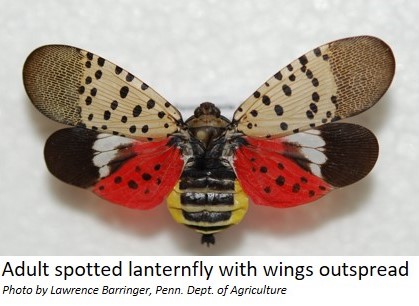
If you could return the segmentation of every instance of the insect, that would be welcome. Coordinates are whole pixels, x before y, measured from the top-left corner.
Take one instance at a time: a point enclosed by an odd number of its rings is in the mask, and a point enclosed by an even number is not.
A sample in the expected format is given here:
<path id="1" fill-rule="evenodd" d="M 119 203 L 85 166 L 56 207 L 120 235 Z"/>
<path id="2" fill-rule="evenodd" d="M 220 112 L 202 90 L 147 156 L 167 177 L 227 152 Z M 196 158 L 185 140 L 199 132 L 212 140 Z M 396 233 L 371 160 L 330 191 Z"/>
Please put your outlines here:
<path id="1" fill-rule="evenodd" d="M 333 41 L 312 50 L 292 62 L 269 79 L 238 107 L 231 120 L 225 118 L 214 104 L 206 102 L 197 107 L 193 115 L 185 121 L 175 107 L 145 83 L 120 67 L 91 52 L 65 45 L 49 45 L 41 47 L 31 53 L 24 64 L 23 77 L 25 88 L 34 106 L 50 119 L 75 127 L 58 130 L 46 142 L 44 153 L 47 166 L 51 173 L 64 182 L 84 188 L 92 188 L 94 193 L 111 202 L 134 209 L 151 209 L 167 199 L 168 208 L 174 220 L 202 234 L 201 242 L 208 245 L 216 243 L 213 234 L 240 222 L 247 211 L 249 198 L 256 204 L 282 208 L 296 206 L 317 200 L 331 190 L 351 184 L 361 179 L 371 171 L 378 157 L 378 143 L 373 133 L 360 125 L 334 122 L 358 114 L 374 105 L 388 89 L 395 73 L 395 61 L 390 47 L 378 38 L 367 36 L 360 36 Z"/>

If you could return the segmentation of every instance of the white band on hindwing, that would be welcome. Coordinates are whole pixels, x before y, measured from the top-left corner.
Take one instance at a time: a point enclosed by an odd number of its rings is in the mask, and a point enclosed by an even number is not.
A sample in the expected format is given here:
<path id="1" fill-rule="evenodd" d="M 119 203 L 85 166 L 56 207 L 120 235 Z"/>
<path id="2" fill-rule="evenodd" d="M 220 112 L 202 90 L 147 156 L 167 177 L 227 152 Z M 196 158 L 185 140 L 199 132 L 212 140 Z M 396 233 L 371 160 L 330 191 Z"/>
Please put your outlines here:
<path id="1" fill-rule="evenodd" d="M 117 136 L 113 136 L 108 134 L 102 133 L 103 134 L 98 134 L 97 139 L 93 144 L 92 149 L 94 152 L 93 163 L 98 169 L 100 179 L 106 177 L 110 174 L 110 165 L 114 160 L 118 159 L 121 149 L 131 146 L 134 142 L 134 140 L 128 138 Z"/>
<path id="2" fill-rule="evenodd" d="M 319 177 L 322 177 L 321 170 L 321 166 L 327 162 L 327 157 L 325 153 L 325 149 L 326 143 L 321 135 L 321 131 L 317 130 L 307 130 L 307 131 L 287 136 L 283 138 L 283 142 L 291 144 L 298 148 L 298 153 L 305 159 L 309 162 L 310 172 Z"/>

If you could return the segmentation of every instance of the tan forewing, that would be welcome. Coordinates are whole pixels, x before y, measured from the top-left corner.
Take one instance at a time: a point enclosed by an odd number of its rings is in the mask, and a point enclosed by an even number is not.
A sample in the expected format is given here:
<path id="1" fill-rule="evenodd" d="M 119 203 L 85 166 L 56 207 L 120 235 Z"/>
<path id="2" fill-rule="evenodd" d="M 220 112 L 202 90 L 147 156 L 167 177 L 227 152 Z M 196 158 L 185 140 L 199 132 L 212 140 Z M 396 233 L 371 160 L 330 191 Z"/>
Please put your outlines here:
<path id="1" fill-rule="evenodd" d="M 181 116 L 178 110 L 145 83 L 113 63 L 85 50 L 63 45 L 47 45 L 34 50 L 25 62 L 23 74 L 25 88 L 32 102 L 44 115 L 58 122 L 75 126 L 83 126 L 87 128 L 111 134 L 120 135 L 142 140 L 148 140 L 164 138 L 178 130 L 178 124 L 181 120 Z"/>
<path id="2" fill-rule="evenodd" d="M 258 137 L 280 137 L 319 126 L 326 123 L 332 122 L 355 115 L 373 106 L 387 90 L 393 78 L 395 69 L 395 61 L 390 47 L 378 38 L 367 36 L 360 36 L 338 40 L 321 46 L 305 54 L 278 72 L 251 95 L 236 111 L 233 118 L 238 130 L 249 136 Z"/>

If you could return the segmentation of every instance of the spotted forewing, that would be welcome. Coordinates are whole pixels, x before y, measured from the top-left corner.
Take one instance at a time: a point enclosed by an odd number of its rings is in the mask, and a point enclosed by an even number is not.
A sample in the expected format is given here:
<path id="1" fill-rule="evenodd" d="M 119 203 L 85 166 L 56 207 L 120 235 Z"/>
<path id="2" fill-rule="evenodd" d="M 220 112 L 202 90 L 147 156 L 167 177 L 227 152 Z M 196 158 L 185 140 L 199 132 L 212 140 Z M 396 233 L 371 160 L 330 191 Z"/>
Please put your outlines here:
<path id="1" fill-rule="evenodd" d="M 32 52 L 24 64 L 24 84 L 27 92 L 33 104 L 46 116 L 56 121 L 70 125 L 88 128 L 96 131 L 125 136 L 141 140 L 163 139 L 168 135 L 178 130 L 177 124 L 181 119 L 181 115 L 171 104 L 145 83 L 120 67 L 101 57 L 74 47 L 59 45 L 48 45 L 39 48 Z"/>
<path id="2" fill-rule="evenodd" d="M 249 136 L 270 138 L 275 137 L 280 137 L 309 129 L 355 115 L 366 110 L 375 104 L 387 90 L 393 78 L 395 67 L 394 57 L 389 46 L 377 38 L 368 36 L 360 36 L 335 41 L 321 46 L 303 55 L 279 71 L 255 91 L 236 111 L 233 119 L 237 126 L 238 130 Z"/>

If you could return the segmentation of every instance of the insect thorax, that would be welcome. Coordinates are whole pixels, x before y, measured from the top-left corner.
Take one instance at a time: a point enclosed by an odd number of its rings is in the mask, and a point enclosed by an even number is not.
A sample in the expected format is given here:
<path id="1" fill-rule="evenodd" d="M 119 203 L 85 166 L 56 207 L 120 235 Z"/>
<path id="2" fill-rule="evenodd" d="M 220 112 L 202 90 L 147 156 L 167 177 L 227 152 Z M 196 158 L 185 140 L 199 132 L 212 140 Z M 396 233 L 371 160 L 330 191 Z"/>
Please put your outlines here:
<path id="1" fill-rule="evenodd" d="M 205 102 L 196 109 L 194 115 L 185 122 L 185 127 L 188 133 L 189 138 L 180 145 L 183 151 L 188 153 L 184 155 L 186 159 L 184 169 L 178 183 L 170 194 L 167 200 L 170 212 L 175 220 L 203 234 L 202 243 L 214 243 L 213 234 L 241 221 L 247 210 L 248 200 L 239 183 L 230 162 L 233 154 L 232 145 L 225 135 L 230 123 L 228 119 L 220 115 L 219 109 L 213 103 Z"/>

